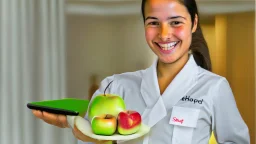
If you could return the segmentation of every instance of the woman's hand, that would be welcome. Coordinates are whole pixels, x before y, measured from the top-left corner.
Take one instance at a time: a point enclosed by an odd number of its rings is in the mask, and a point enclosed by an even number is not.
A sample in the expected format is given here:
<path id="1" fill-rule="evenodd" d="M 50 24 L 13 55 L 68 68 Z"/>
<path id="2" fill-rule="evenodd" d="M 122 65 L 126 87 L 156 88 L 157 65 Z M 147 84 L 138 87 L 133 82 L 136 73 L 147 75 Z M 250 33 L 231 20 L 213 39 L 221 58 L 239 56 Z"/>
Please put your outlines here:
<path id="1" fill-rule="evenodd" d="M 102 141 L 94 139 L 91 138 L 85 135 L 79 130 L 78 130 L 76 126 L 74 126 L 73 133 L 74 136 L 78 139 L 85 142 L 92 142 L 96 144 L 112 144 L 111 141 Z"/>
<path id="2" fill-rule="evenodd" d="M 42 111 L 36 110 L 32 110 L 32 113 L 38 118 L 44 121 L 49 124 L 56 126 L 60 128 L 66 128 L 71 127 L 68 125 L 67 118 L 65 115 L 54 114 Z M 111 141 L 101 141 L 94 139 L 91 138 L 85 135 L 79 130 L 78 130 L 76 126 L 74 126 L 73 133 L 76 138 L 82 141 L 87 142 L 92 142 L 96 144 L 111 144 Z"/>
<path id="3" fill-rule="evenodd" d="M 65 115 L 55 114 L 50 113 L 42 111 L 36 110 L 32 110 L 33 114 L 38 118 L 41 119 L 47 123 L 58 127 L 61 128 L 65 128 L 69 127 L 66 116 Z"/>

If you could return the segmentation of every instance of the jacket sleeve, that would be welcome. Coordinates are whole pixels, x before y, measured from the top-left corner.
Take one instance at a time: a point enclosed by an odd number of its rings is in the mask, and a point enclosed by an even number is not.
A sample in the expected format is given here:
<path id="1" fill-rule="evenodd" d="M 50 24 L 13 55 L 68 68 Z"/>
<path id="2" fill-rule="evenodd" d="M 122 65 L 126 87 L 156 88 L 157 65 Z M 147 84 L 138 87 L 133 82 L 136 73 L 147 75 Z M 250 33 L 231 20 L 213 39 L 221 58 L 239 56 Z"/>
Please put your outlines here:
<path id="1" fill-rule="evenodd" d="M 112 76 L 107 77 L 101 81 L 98 91 L 97 89 L 95 93 L 94 93 L 88 106 L 89 107 L 91 102 L 95 97 L 96 96 L 104 93 L 105 89 L 106 89 L 106 93 L 113 93 L 113 90 L 115 86 L 114 86 L 115 84 L 114 79 L 114 75 Z M 85 118 L 86 119 L 88 120 L 88 112 L 89 108 L 86 113 Z M 109 85 L 109 87 L 107 89 L 105 88 Z"/>
<path id="2" fill-rule="evenodd" d="M 250 140 L 248 128 L 241 116 L 237 107 L 232 91 L 228 82 L 225 78 L 224 78 L 220 80 L 216 86 L 216 89 L 214 89 L 213 96 L 213 131 L 217 141 L 220 144 L 250 144 Z"/>

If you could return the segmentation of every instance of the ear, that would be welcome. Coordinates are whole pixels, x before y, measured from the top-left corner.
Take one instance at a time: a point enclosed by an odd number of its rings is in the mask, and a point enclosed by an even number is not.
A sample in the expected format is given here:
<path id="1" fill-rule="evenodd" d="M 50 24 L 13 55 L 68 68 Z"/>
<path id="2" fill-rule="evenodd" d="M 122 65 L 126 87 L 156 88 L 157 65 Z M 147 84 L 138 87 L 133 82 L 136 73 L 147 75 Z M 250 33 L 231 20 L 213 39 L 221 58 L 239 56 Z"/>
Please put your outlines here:
<path id="1" fill-rule="evenodd" d="M 194 22 L 192 30 L 192 34 L 193 33 L 196 31 L 198 22 L 198 16 L 199 15 L 195 14 Z"/>

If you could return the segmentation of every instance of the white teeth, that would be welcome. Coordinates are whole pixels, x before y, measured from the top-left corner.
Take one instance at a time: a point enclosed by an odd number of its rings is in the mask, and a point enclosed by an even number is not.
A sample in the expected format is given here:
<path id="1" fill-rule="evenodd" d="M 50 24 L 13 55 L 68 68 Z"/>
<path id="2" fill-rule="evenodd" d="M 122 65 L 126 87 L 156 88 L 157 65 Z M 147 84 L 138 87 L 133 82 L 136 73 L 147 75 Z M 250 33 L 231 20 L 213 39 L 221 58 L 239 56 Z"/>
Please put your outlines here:
<path id="1" fill-rule="evenodd" d="M 179 42 L 172 42 L 170 43 L 164 44 L 160 44 L 158 43 L 163 50 L 170 50 L 173 46 L 177 44 Z"/>

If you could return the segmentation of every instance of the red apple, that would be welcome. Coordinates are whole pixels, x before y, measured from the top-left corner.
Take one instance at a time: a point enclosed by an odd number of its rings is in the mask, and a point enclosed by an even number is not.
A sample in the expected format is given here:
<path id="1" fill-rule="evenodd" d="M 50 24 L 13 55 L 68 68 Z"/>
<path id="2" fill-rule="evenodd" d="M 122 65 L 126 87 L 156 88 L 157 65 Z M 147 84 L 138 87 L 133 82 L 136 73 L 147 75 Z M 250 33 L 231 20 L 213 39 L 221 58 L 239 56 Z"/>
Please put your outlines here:
<path id="1" fill-rule="evenodd" d="M 123 135 L 127 135 L 135 133 L 140 129 L 141 123 L 141 116 L 138 112 L 130 110 L 126 110 L 128 111 L 123 111 L 119 113 L 117 120 L 118 122 L 118 126 L 117 128 L 119 133 Z"/>
<path id="2" fill-rule="evenodd" d="M 92 130 L 94 134 L 100 135 L 104 135 L 109 136 L 114 134 L 116 130 L 117 126 L 117 120 L 115 116 L 107 114 L 101 114 L 103 115 L 96 116 L 92 119 L 91 124 Z"/>

